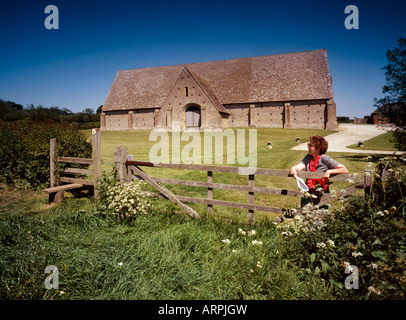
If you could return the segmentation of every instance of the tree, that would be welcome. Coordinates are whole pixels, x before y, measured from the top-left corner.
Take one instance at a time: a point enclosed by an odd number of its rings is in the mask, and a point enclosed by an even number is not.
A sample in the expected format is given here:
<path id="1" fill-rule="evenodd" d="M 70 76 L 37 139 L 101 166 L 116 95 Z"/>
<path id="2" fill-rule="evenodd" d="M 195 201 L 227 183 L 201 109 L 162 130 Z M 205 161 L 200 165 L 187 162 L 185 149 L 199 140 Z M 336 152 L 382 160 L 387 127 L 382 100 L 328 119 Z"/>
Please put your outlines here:
<path id="1" fill-rule="evenodd" d="M 393 124 L 394 130 L 395 145 L 399 150 L 406 151 L 406 39 L 401 37 L 398 39 L 398 47 L 392 50 L 388 50 L 386 56 L 388 60 L 388 65 L 382 68 L 385 70 L 386 84 L 383 86 L 382 91 L 385 96 L 379 100 L 375 99 L 375 105 L 378 109 L 378 115 L 387 119 L 389 123 Z"/>
<path id="2" fill-rule="evenodd" d="M 90 108 L 87 108 L 83 110 L 83 113 L 88 114 L 94 114 L 94 110 Z"/>

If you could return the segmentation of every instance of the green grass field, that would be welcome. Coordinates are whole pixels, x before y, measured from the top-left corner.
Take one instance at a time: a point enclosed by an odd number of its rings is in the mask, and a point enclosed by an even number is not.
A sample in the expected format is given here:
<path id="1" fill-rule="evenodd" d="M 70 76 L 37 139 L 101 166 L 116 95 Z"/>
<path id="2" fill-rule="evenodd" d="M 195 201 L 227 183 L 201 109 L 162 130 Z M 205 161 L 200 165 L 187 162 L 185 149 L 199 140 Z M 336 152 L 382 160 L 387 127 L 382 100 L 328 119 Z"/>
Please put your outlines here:
<path id="1" fill-rule="evenodd" d="M 334 132 L 330 130 L 306 129 L 274 129 L 265 128 L 257 130 L 257 164 L 258 168 L 287 169 L 299 162 L 305 156 L 306 152 L 289 150 L 297 144 L 296 138 L 300 136 L 301 142 L 307 141 L 310 136 L 315 135 L 325 136 Z M 133 154 L 136 160 L 150 161 L 149 152 L 158 141 L 150 141 L 150 131 L 108 131 L 101 133 L 101 148 L 104 161 L 103 170 L 109 172 L 114 161 L 114 148 L 122 145 L 127 146 L 129 154 Z M 144 167 L 145 171 L 153 176 L 186 180 L 207 181 L 206 172 L 182 170 L 173 170 Z M 301 200 L 296 197 L 255 194 L 255 204 L 283 208 L 295 208 L 299 206 Z M 332 157 L 347 167 L 350 173 L 362 173 L 366 168 L 366 155 L 335 153 L 327 153 Z M 256 186 L 294 190 L 298 190 L 295 179 L 289 178 L 284 178 L 260 176 L 256 175 L 255 180 Z M 214 199 L 248 203 L 248 194 L 241 192 L 215 189 L 213 193 Z M 247 211 L 218 206 L 214 206 L 214 214 L 228 219 L 247 220 Z M 247 185 L 247 176 L 223 173 L 213 173 L 213 182 L 221 183 Z M 205 198 L 208 192 L 205 188 L 165 185 L 176 194 Z M 275 215 L 267 213 L 257 212 L 254 219 L 274 219 Z M 190 204 L 190 206 L 199 212 L 206 212 L 206 205 Z M 223 152 L 223 165 L 227 165 L 227 150 L 226 139 L 224 139 Z M 349 185 L 348 183 L 336 182 L 331 188 L 339 190 Z M 169 132 L 169 159 L 171 160 L 172 137 Z M 248 140 L 249 132 L 246 128 L 246 154 L 248 155 L 249 149 Z M 190 141 L 182 141 L 180 147 L 181 151 Z M 268 140 L 272 142 L 272 149 L 266 149 Z M 203 164 L 204 150 L 202 142 L 201 159 Z M 212 159 L 215 159 L 214 141 Z M 203 143 L 205 137 L 201 133 L 201 138 Z M 89 135 L 91 131 L 86 131 Z"/>
<path id="2" fill-rule="evenodd" d="M 364 147 L 360 147 L 356 144 L 348 146 L 348 148 L 359 150 L 363 150 L 392 151 L 397 151 L 395 144 L 393 141 L 393 133 L 391 132 L 387 132 L 371 139 L 365 141 L 364 143 Z"/>

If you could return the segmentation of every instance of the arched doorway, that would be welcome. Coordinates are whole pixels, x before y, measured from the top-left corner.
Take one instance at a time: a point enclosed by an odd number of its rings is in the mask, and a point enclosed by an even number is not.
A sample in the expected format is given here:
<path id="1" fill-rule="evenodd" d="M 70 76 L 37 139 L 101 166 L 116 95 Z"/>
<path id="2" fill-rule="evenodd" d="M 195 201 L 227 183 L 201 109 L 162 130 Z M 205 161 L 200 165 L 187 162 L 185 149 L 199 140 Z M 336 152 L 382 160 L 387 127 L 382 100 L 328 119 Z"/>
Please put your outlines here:
<path id="1" fill-rule="evenodd" d="M 200 128 L 201 124 L 201 112 L 199 107 L 195 106 L 191 106 L 187 108 L 185 112 L 186 118 L 185 116 L 186 122 L 186 128 Z"/>

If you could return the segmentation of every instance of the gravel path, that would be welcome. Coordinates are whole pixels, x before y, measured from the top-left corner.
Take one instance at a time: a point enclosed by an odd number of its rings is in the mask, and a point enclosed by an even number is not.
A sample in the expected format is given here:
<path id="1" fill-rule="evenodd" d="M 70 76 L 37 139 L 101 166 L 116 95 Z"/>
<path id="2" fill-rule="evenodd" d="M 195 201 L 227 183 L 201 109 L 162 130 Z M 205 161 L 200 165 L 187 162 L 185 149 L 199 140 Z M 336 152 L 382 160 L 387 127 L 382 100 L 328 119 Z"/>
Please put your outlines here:
<path id="1" fill-rule="evenodd" d="M 402 154 L 402 152 L 386 151 L 362 150 L 350 149 L 345 147 L 354 144 L 356 144 L 360 141 L 365 141 L 381 134 L 385 133 L 387 129 L 373 125 L 351 124 L 339 124 L 339 132 L 331 134 L 325 137 L 329 144 L 328 152 L 346 152 L 357 153 L 380 154 Z M 308 137 L 301 137 L 301 140 L 306 142 L 301 143 L 296 146 L 291 149 L 293 150 L 303 150 L 307 151 Z"/>

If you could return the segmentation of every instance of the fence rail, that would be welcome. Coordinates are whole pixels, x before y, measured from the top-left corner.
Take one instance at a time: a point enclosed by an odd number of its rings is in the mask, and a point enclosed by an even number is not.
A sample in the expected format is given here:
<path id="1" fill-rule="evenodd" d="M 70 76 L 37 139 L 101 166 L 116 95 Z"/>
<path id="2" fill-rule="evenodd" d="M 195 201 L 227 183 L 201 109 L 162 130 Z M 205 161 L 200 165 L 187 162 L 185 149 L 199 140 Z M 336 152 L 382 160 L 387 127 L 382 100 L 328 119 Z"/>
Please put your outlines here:
<path id="1" fill-rule="evenodd" d="M 208 195 L 204 198 L 192 197 L 184 195 L 173 195 L 171 192 L 171 197 L 175 196 L 177 201 L 201 204 L 206 204 L 209 212 L 212 212 L 213 205 L 248 210 L 248 220 L 251 224 L 254 219 L 254 211 L 261 211 L 270 213 L 283 214 L 287 210 L 284 208 L 259 205 L 254 203 L 256 193 L 285 196 L 300 197 L 304 196 L 301 191 L 284 189 L 260 187 L 255 185 L 255 176 L 258 175 L 286 178 L 290 177 L 288 170 L 257 168 L 253 174 L 246 174 L 247 178 L 247 184 L 245 185 L 218 183 L 213 182 L 213 172 L 240 174 L 243 172 L 249 172 L 248 168 L 225 166 L 193 164 L 176 164 L 162 163 L 156 164 L 147 161 L 127 160 L 128 152 L 126 146 L 119 146 L 115 152 L 115 159 L 120 177 L 120 181 L 125 182 L 129 182 L 135 178 L 139 178 L 141 171 L 143 179 L 154 186 L 162 184 L 178 185 L 205 188 Z M 207 181 L 184 180 L 149 176 L 139 168 L 141 167 L 150 167 L 171 169 L 201 171 L 206 173 Z M 246 192 L 248 203 L 227 201 L 223 200 L 213 199 L 213 189 L 231 190 L 236 191 Z M 336 196 L 340 197 L 348 195 L 356 191 L 361 188 L 368 187 L 369 180 L 364 179 L 340 191 Z M 297 174 L 303 178 L 321 178 L 324 173 L 314 172 L 306 172 L 302 171 Z M 340 174 L 331 176 L 330 180 L 335 181 L 346 181 L 352 178 L 349 174 Z M 319 206 L 327 204 L 336 198 L 327 192 L 320 200 Z M 159 193 L 153 192 L 146 192 L 145 195 L 150 196 L 168 197 L 162 194 L 162 188 Z M 302 213 L 302 209 L 298 209 L 296 213 Z"/>

